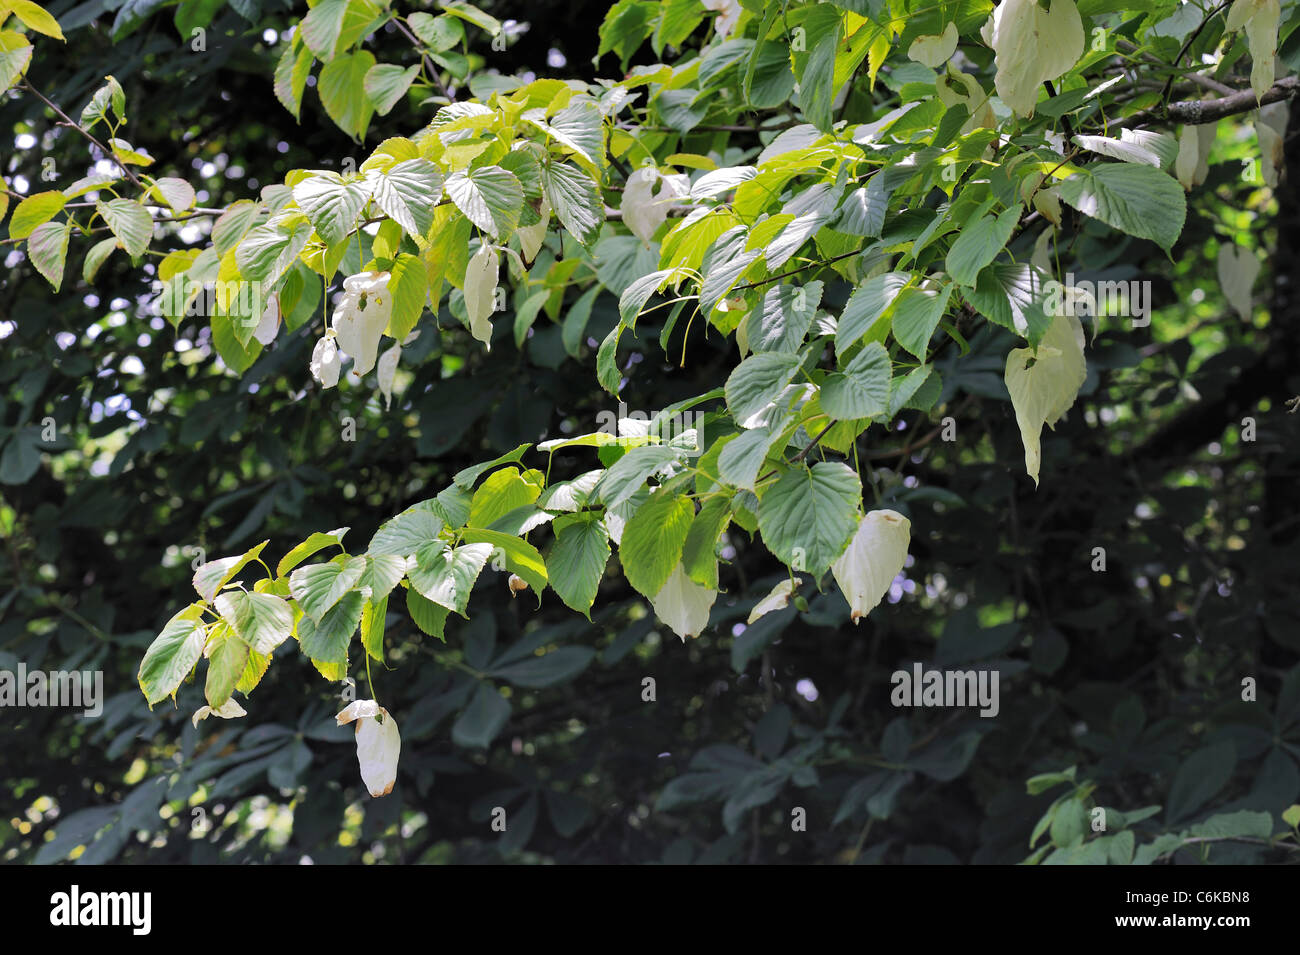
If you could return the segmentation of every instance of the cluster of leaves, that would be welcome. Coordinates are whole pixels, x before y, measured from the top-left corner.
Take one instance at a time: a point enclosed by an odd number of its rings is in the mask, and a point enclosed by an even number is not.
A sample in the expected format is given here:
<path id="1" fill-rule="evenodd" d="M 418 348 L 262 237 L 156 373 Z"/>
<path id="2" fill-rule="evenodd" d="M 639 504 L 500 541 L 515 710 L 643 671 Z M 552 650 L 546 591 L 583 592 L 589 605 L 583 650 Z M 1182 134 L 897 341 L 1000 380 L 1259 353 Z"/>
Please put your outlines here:
<path id="1" fill-rule="evenodd" d="M 229 718 L 232 693 L 251 694 L 288 638 L 333 683 L 352 673 L 351 642 L 359 631 L 365 664 L 407 659 L 410 627 L 443 640 L 456 613 L 462 638 L 434 654 L 426 699 L 410 715 L 387 699 L 411 740 L 454 712 L 453 744 L 488 749 L 516 713 L 496 682 L 527 690 L 552 687 L 627 656 L 654 624 L 630 589 L 648 599 L 658 620 L 684 639 L 739 623 L 729 653 L 738 673 L 769 654 L 790 623 L 831 629 L 868 614 L 895 582 L 905 555 L 870 529 L 897 517 L 934 563 L 965 559 L 938 542 L 1000 538 L 993 502 L 1015 497 L 1005 473 L 986 470 L 1008 450 L 994 435 L 961 458 L 940 451 L 921 484 L 898 473 L 929 440 L 882 448 L 899 420 L 968 413 L 979 398 L 1010 402 L 1028 473 L 1056 472 L 1039 435 L 1130 354 L 1106 342 L 1094 356 L 1077 317 L 1050 314 L 1047 288 L 1076 262 L 1144 260 L 1175 249 L 1189 214 L 1184 192 L 1218 141 L 1159 129 L 1162 98 L 1186 87 L 1177 60 L 1224 43 L 1221 15 L 1174 23 L 1172 5 L 1028 4 L 1023 18 L 1072 16 L 1079 33 L 1033 49 L 984 3 L 723 4 L 711 24 L 700 2 L 622 0 L 605 14 L 598 53 L 613 52 L 627 71 L 621 80 L 469 79 L 474 98 L 445 103 L 419 132 L 384 139 L 354 171 L 295 168 L 252 198 L 204 212 L 184 179 L 136 177 L 149 155 L 117 138 L 128 102 L 116 79 L 94 93 L 79 123 L 88 140 L 103 122 L 119 173 L 21 199 L 10 220 L 10 236 L 58 292 L 72 234 L 111 233 L 86 252 L 85 283 L 119 247 L 135 260 L 157 250 L 161 309 L 179 333 L 206 288 L 218 290 L 206 333 L 223 368 L 256 384 L 305 378 L 304 342 L 336 277 L 387 273 L 385 320 L 365 334 L 408 346 L 399 406 L 420 407 L 420 454 L 452 446 L 499 395 L 473 383 L 492 368 L 473 340 L 550 369 L 594 355 L 595 379 L 608 394 L 642 393 L 654 420 L 622 419 L 614 431 L 586 429 L 536 445 L 546 462 L 523 463 L 550 415 L 518 412 L 519 443 L 490 439 L 502 454 L 436 472 L 442 487 L 376 528 L 359 554 L 344 548 L 344 529 L 309 534 L 270 570 L 258 545 L 196 568 L 197 602 L 171 617 L 145 654 L 138 680 L 150 705 L 178 692 L 203 657 L 207 710 Z M 447 56 L 473 26 L 499 37 L 501 22 L 462 3 L 404 17 L 364 0 L 324 0 L 308 13 L 276 61 L 274 91 L 296 117 L 314 60 L 322 106 L 343 133 L 364 139 L 374 116 L 467 78 L 469 59 Z M 769 663 L 762 663 L 766 700 L 747 754 L 732 741 L 702 749 L 657 801 L 663 813 L 703 801 L 723 803 L 721 856 L 736 851 L 741 814 L 823 781 L 816 766 L 859 757 L 845 742 L 846 696 L 813 724 L 771 698 Z M 1012 677 L 1028 664 L 1002 658 L 1029 639 L 1040 679 L 1059 671 L 1057 617 L 1024 596 L 1019 568 L 975 623 L 946 598 L 936 599 L 937 665 L 979 662 Z M 920 776 L 946 784 L 966 773 L 987 730 L 980 722 L 913 738 L 907 718 L 885 729 L 871 775 L 837 785 L 836 821 L 893 818 L 902 789 Z M 568 642 L 584 623 L 522 622 L 518 641 L 495 653 L 499 598 L 529 588 L 508 614 L 548 591 L 611 635 L 605 651 Z M 569 791 L 531 782 L 477 795 L 520 805 L 507 850 L 526 844 L 544 801 L 559 835 L 588 821 Z M 291 784 L 311 761 L 300 736 L 285 727 L 237 771 Z M 386 23 L 411 36 L 416 65 L 380 64 L 366 46 Z M 245 540 L 287 499 L 296 480 L 289 469 L 229 536 Z M 684 375 L 665 388 L 651 378 L 638 337 L 678 350 Z M 13 484 L 31 479 L 46 448 L 30 431 L 21 443 Z M 161 448 L 170 436 L 151 421 L 113 465 Z M 1164 62 L 1168 88 L 1127 81 L 1124 63 Z M 514 321 L 492 321 L 502 255 L 512 287 Z M 179 219 L 207 217 L 211 242 L 180 242 Z M 697 428 L 664 440 L 656 425 L 698 408 Z M 1247 44 L 1228 41 L 1212 81 L 1222 86 Z M 960 532 L 941 516 L 966 503 L 986 514 Z M 441 763 L 414 758 L 409 771 L 425 793 Z M 1105 610 L 1065 626 L 1106 627 L 1115 622 L 1113 597 Z M 628 66 L 648 46 L 655 55 L 683 48 L 676 60 Z M 1126 706 L 1121 689 L 1078 707 Z M 248 301 L 271 301 L 274 320 L 268 330 Z M 439 436 L 424 410 L 458 419 Z M 323 335 L 344 342 L 338 310 Z M 1056 849 L 1077 849 L 1063 823 Z M 789 599 L 810 582 L 820 597 Z M 1265 59 L 1253 26 L 1249 54 Z M 252 299 L 221 291 L 252 284 Z M 972 73 L 949 65 L 956 48 Z M 622 575 L 608 573 L 614 544 Z"/>

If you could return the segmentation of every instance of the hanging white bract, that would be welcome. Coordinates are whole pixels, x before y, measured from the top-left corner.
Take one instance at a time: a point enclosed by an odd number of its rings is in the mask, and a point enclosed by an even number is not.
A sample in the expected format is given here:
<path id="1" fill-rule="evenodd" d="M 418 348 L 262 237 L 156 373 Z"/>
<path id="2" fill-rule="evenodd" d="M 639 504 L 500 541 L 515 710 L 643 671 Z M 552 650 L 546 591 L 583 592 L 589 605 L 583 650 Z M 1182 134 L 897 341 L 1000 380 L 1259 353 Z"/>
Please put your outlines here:
<path id="1" fill-rule="evenodd" d="M 313 351 L 310 364 L 310 369 L 312 376 L 326 388 L 335 387 L 339 379 L 341 364 L 337 343 L 334 336 L 327 334 L 318 341 Z"/>
<path id="2" fill-rule="evenodd" d="M 653 165 L 638 168 L 628 178 L 623 194 L 620 208 L 624 223 L 647 247 L 651 244 L 655 232 L 667 219 L 671 205 L 688 194 L 690 186 L 689 178 L 683 175 L 661 175 Z"/>
<path id="3" fill-rule="evenodd" d="M 269 295 L 258 325 L 254 331 L 254 338 L 264 346 L 270 345 L 276 338 L 281 320 L 279 294 L 274 292 Z"/>
<path id="4" fill-rule="evenodd" d="M 467 266 L 464 283 L 464 297 L 472 336 L 490 348 L 492 329 L 490 319 L 495 307 L 495 295 L 499 278 L 499 252 L 485 241 L 470 259 Z"/>
<path id="5" fill-rule="evenodd" d="M 373 700 L 355 700 L 336 715 L 337 726 L 356 721 L 355 732 L 358 758 L 362 779 L 371 795 L 377 797 L 389 794 L 395 784 L 397 767 L 400 751 L 400 736 L 396 722 L 386 710 Z"/>
<path id="6" fill-rule="evenodd" d="M 380 339 L 388 325 L 392 310 L 392 298 L 388 289 L 390 273 L 369 271 L 356 274 L 344 280 L 344 292 L 335 309 L 331 321 L 338 340 L 338 347 L 354 359 L 353 373 L 361 377 L 375 366 Z"/>
<path id="7" fill-rule="evenodd" d="M 1052 428 L 1072 405 L 1086 377 L 1084 350 L 1085 339 L 1080 320 L 1072 314 L 1061 314 L 1056 317 L 1037 349 L 1017 348 L 1009 353 L 1005 370 L 1005 382 L 1011 397 L 1024 445 L 1026 469 L 1037 485 L 1039 480 L 1041 430 L 1044 424 Z"/>
<path id="8" fill-rule="evenodd" d="M 671 628 L 684 642 L 686 638 L 698 636 L 707 625 L 710 609 L 716 598 L 718 592 L 692 581 L 682 565 L 678 562 L 662 589 L 652 600 L 653 609 L 659 620 Z"/>
<path id="9" fill-rule="evenodd" d="M 861 520 L 846 550 L 832 565 L 832 573 L 851 608 L 851 620 L 855 624 L 879 604 L 904 566 L 910 540 L 910 520 L 891 508 L 869 511 Z"/>
<path id="10" fill-rule="evenodd" d="M 397 368 L 400 360 L 401 348 L 399 343 L 395 342 L 378 359 L 376 367 L 378 386 L 385 399 L 385 409 L 391 408 L 392 390 Z"/>
<path id="11" fill-rule="evenodd" d="M 1005 0 L 995 8 L 980 34 L 996 53 L 995 87 L 1000 97 L 1019 116 L 1032 118 L 1042 83 L 1059 77 L 1072 68 L 1083 54 L 1085 38 L 1081 19 L 1073 0 L 1051 0 L 1050 10 L 1046 10 L 1035 0 Z"/>

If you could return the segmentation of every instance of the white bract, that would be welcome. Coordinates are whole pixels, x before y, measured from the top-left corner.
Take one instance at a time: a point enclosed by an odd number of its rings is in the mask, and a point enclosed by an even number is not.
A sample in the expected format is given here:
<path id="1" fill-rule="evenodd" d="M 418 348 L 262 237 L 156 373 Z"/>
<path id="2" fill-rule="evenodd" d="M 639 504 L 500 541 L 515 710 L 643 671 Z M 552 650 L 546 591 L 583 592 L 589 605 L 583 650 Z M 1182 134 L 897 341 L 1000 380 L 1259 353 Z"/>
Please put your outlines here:
<path id="1" fill-rule="evenodd" d="M 353 371 L 358 377 L 367 373 L 375 366 L 379 343 L 391 316 L 393 301 L 388 289 L 390 273 L 369 271 L 356 274 L 344 280 L 344 292 L 336 307 L 332 317 L 332 325 L 338 340 L 339 348 L 354 359 Z"/>
<path id="2" fill-rule="evenodd" d="M 192 716 L 192 724 L 197 727 L 198 722 L 212 716 L 224 719 L 234 719 L 248 715 L 242 706 L 232 697 L 219 707 L 214 708 L 206 704 L 200 707 Z"/>
<path id="3" fill-rule="evenodd" d="M 1261 269 L 1261 263 L 1253 251 L 1224 243 L 1220 247 L 1217 259 L 1217 274 L 1223 293 L 1229 304 L 1242 319 L 1249 320 L 1253 312 L 1251 290 Z"/>
<path id="4" fill-rule="evenodd" d="M 956 49 L 958 41 L 958 30 L 955 22 L 949 21 L 941 35 L 917 37 L 908 49 L 908 57 L 928 67 L 936 69 L 945 64 L 952 56 Z"/>
<path id="5" fill-rule="evenodd" d="M 341 364 L 337 342 L 333 336 L 328 334 L 319 340 L 314 348 L 310 364 L 310 371 L 314 378 L 327 388 L 336 386 L 339 379 Z"/>
<path id="6" fill-rule="evenodd" d="M 739 0 L 701 0 L 704 7 L 719 14 L 713 23 L 720 38 L 724 39 L 733 31 L 742 13 L 742 8 Z"/>
<path id="7" fill-rule="evenodd" d="M 844 553 L 832 565 L 832 573 L 851 608 L 851 619 L 855 624 L 879 604 L 904 566 L 910 540 L 910 521 L 898 512 L 888 509 L 869 511 L 861 520 L 853 537 Z"/>
<path id="8" fill-rule="evenodd" d="M 788 604 L 797 582 L 791 578 L 779 583 L 763 598 L 755 605 L 747 619 L 747 624 L 752 624 L 767 613 L 785 608 Z"/>
<path id="9" fill-rule="evenodd" d="M 716 598 L 718 592 L 692 581 L 679 562 L 674 568 L 668 580 L 652 601 L 654 611 L 659 620 L 671 628 L 684 642 L 686 638 L 698 636 L 707 625 L 710 609 Z"/>
<path id="10" fill-rule="evenodd" d="M 654 234 L 667 218 L 670 206 L 690 192 L 689 178 L 683 175 L 661 175 L 654 166 L 645 166 L 637 169 L 629 176 L 623 193 L 620 207 L 625 225 L 648 247 L 652 241 Z"/>
<path id="11" fill-rule="evenodd" d="M 1262 107 L 1257 113 L 1256 128 L 1261 156 L 1261 174 L 1265 184 L 1273 189 L 1278 185 L 1278 169 L 1283 165 L 1284 136 L 1289 114 L 1289 105 L 1285 100 Z"/>
<path id="12" fill-rule="evenodd" d="M 936 82 L 937 97 L 945 107 L 951 108 L 959 104 L 966 107 L 970 116 L 959 132 L 965 134 L 981 127 L 996 129 L 997 120 L 991 104 L 991 97 L 983 88 L 975 77 L 955 68 L 949 62 L 946 72 L 940 74 Z"/>
<path id="13" fill-rule="evenodd" d="M 1072 405 L 1086 377 L 1084 353 L 1085 340 L 1080 320 L 1073 315 L 1063 314 L 1055 318 L 1036 351 L 1030 348 L 1014 348 L 1008 355 L 1005 371 L 1005 381 L 1012 400 L 1024 447 L 1026 469 L 1037 485 L 1039 480 L 1041 430 L 1044 424 L 1053 427 Z"/>
<path id="14" fill-rule="evenodd" d="M 1203 183 L 1208 175 L 1208 158 L 1216 138 L 1217 127 L 1215 123 L 1196 125 L 1188 124 L 1183 127 L 1179 137 L 1179 150 L 1175 163 L 1175 174 L 1187 191 Z"/>
<path id="15" fill-rule="evenodd" d="M 1276 66 L 1276 55 L 1280 14 L 1280 0 L 1235 0 L 1227 15 L 1225 29 L 1230 32 L 1245 30 L 1248 46 L 1252 60 L 1251 87 L 1258 101 L 1274 83 Z"/>
<path id="16" fill-rule="evenodd" d="M 400 736 L 396 722 L 386 710 L 373 700 L 355 700 L 336 715 L 337 726 L 356 721 L 355 732 L 358 759 L 362 778 L 372 796 L 377 797 L 389 794 L 395 784 L 397 767 L 400 751 Z"/>
<path id="17" fill-rule="evenodd" d="M 1073 67 L 1083 54 L 1085 37 L 1080 16 L 1073 0 L 1051 0 L 1051 11 L 1042 8 L 1036 0 L 1005 0 L 995 8 L 980 33 L 996 54 L 995 87 L 1001 99 L 1021 117 L 1032 117 L 1042 83 L 1059 77 Z"/>
<path id="18" fill-rule="evenodd" d="M 401 351 L 401 345 L 395 341 L 378 359 L 376 369 L 379 390 L 385 398 L 385 409 L 391 408 L 392 390 L 396 372 L 399 363 Z"/>
<path id="19" fill-rule="evenodd" d="M 542 196 L 539 212 L 540 218 L 537 224 L 521 227 L 516 232 L 519 239 L 524 261 L 531 264 L 540 249 L 546 234 L 551 212 L 551 208 L 547 196 Z"/>
<path id="20" fill-rule="evenodd" d="M 472 336 L 489 347 L 493 328 L 489 319 L 495 308 L 495 292 L 498 284 L 500 259 L 496 249 L 485 242 L 470 259 L 467 266 L 464 283 L 464 296 Z"/>
<path id="21" fill-rule="evenodd" d="M 259 324 L 254 331 L 254 338 L 264 346 L 269 345 L 274 341 L 278 332 L 281 317 L 278 293 L 273 292 L 268 298 L 266 306 L 260 318 Z"/>

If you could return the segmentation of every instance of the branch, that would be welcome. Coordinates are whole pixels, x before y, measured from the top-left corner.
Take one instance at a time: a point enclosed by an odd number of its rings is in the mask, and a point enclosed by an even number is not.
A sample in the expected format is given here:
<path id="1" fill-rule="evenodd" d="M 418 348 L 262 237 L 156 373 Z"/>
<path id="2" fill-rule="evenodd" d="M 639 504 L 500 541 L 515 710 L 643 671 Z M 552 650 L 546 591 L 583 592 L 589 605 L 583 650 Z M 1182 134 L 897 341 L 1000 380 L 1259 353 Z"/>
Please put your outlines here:
<path id="1" fill-rule="evenodd" d="M 1202 101 L 1182 101 L 1169 104 L 1165 109 L 1155 108 L 1143 110 L 1109 124 L 1112 128 L 1124 128 L 1152 122 L 1179 123 L 1195 125 L 1212 123 L 1229 116 L 1252 111 L 1262 106 L 1289 99 L 1300 90 L 1300 77 L 1290 76 L 1278 81 L 1257 100 L 1253 90 L 1244 90 L 1219 99 Z"/>
<path id="2" fill-rule="evenodd" d="M 100 150 L 107 158 L 111 158 L 135 186 L 143 190 L 144 186 L 133 171 L 117 157 L 115 153 L 101 142 L 86 129 L 74 121 L 55 104 L 38 91 L 28 80 L 24 80 L 21 85 L 38 98 L 70 127 L 76 130 Z"/>

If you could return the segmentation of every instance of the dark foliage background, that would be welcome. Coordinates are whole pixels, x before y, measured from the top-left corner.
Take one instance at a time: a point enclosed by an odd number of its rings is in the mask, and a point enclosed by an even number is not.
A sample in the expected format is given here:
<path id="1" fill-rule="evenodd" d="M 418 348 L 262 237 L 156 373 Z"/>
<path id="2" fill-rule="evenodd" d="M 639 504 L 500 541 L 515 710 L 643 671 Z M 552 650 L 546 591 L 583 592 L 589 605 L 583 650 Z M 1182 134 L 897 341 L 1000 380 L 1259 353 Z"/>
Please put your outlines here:
<path id="1" fill-rule="evenodd" d="M 1073 224 L 1066 233 L 1076 274 L 1154 278 L 1161 298 L 1149 329 L 1108 321 L 1089 349 L 1089 378 L 1070 417 L 1045 438 L 1042 487 L 1025 478 L 1018 430 L 1000 378 L 1010 334 L 984 329 L 970 338 L 974 356 L 947 359 L 944 402 L 931 417 L 908 412 L 869 449 L 881 500 L 911 516 L 913 561 L 895 598 L 855 628 L 836 589 L 741 631 L 748 609 L 782 574 L 770 556 L 733 528 L 734 562 L 711 629 L 687 646 L 656 626 L 642 599 L 611 578 L 589 625 L 549 595 L 540 610 L 486 574 L 472 622 L 449 625 L 445 647 L 403 623 L 389 629 L 390 671 L 374 667 L 374 684 L 402 727 L 402 763 L 394 795 L 372 801 L 360 783 L 350 729 L 332 727 L 341 696 L 287 643 L 240 721 L 189 724 L 201 687 L 149 712 L 134 680 L 142 649 L 190 592 L 190 546 L 220 557 L 268 537 L 273 558 L 313 531 L 346 525 L 363 542 L 384 519 L 446 486 L 456 470 L 568 425 L 587 432 L 611 403 L 594 382 L 594 348 L 571 360 L 545 321 L 521 351 L 504 335 L 487 355 L 449 315 L 403 357 L 416 376 L 389 412 L 366 390 L 309 388 L 310 327 L 277 342 L 242 379 L 216 372 L 195 324 L 181 327 L 188 351 L 138 307 L 149 289 L 139 269 L 117 255 L 88 288 L 77 277 L 54 296 L 25 261 L 9 261 L 0 283 L 0 442 L 0 535 L 0 667 L 104 670 L 107 705 L 98 721 L 53 708 L 0 713 L 0 857 L 8 862 L 300 862 L 489 861 L 1016 862 L 1027 856 L 1030 830 L 1059 792 L 1028 796 L 1026 778 L 1076 765 L 1102 806 L 1165 808 L 1136 828 L 1146 836 L 1237 808 L 1280 812 L 1300 797 L 1300 607 L 1295 596 L 1300 517 L 1298 423 L 1283 403 L 1299 393 L 1300 121 L 1292 117 L 1285 178 L 1274 202 L 1233 163 L 1218 164 L 1170 260 L 1151 245 Z M 249 195 L 294 167 L 323 168 L 366 154 L 326 120 L 312 96 L 297 126 L 270 94 L 276 48 L 261 37 L 292 22 L 287 4 L 246 0 L 222 8 L 200 54 L 178 39 L 168 7 L 138 2 L 144 25 L 114 44 L 111 2 L 51 3 L 68 33 L 67 48 L 35 59 L 29 80 L 71 114 L 111 72 L 127 91 L 132 141 L 156 156 L 155 170 L 201 183 L 211 207 Z M 591 66 L 603 2 L 483 4 L 530 27 L 507 52 L 481 51 L 488 69 L 591 78 L 618 65 Z M 718 385 L 728 362 L 717 337 L 658 345 L 654 314 L 625 353 L 628 407 L 654 409 Z M 998 666 L 1003 679 L 1001 714 L 893 709 L 888 674 L 913 663 Z M 29 96 L 0 102 L 4 177 L 39 181 L 42 158 L 53 157 L 63 183 L 84 175 L 84 145 Z M 1267 249 L 1270 292 L 1250 323 L 1234 316 L 1212 280 L 1218 241 Z M 553 642 L 597 651 L 570 681 L 484 675 Z M 510 716 L 486 748 L 457 744 L 485 726 L 469 702 L 483 681 L 509 691 Z M 1225 843 L 1209 861 L 1285 862 L 1285 850 Z M 698 134 L 690 151 L 761 145 L 756 133 Z M 613 296 L 599 297 L 588 333 L 598 341 L 617 318 Z M 60 439 L 32 462 L 33 431 L 50 415 Z M 384 129 L 415 129 L 427 118 L 400 104 Z M 512 824 L 504 835 L 489 829 L 490 808 L 505 806 Z M 591 463 L 557 454 L 553 471 L 577 475 Z M 1244 677 L 1258 681 L 1258 702 L 1240 701 Z M 357 420 L 357 441 L 339 439 L 344 416 Z M 935 435 L 945 415 L 955 419 L 956 441 Z M 22 132 L 38 137 L 37 148 L 8 148 Z M 656 680 L 657 702 L 642 702 L 643 678 Z M 794 808 L 806 809 L 807 831 L 792 831 Z M 1093 572 L 1095 547 L 1106 548 L 1106 572 Z"/>

